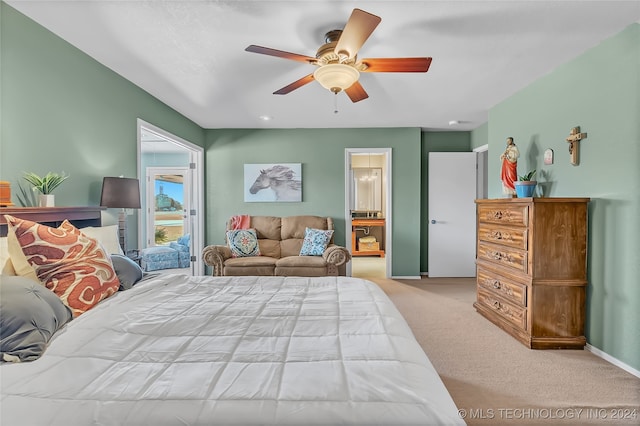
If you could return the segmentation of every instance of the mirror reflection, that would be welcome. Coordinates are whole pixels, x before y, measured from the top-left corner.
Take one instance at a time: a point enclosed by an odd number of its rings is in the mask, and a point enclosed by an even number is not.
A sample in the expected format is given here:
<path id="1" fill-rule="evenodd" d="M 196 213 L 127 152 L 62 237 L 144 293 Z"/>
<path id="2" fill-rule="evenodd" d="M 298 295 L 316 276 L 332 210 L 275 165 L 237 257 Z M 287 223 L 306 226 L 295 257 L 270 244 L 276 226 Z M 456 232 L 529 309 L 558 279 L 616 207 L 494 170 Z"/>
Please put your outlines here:
<path id="1" fill-rule="evenodd" d="M 357 212 L 371 212 L 373 217 L 382 210 L 382 168 L 353 168 L 353 197 L 351 210 Z"/>

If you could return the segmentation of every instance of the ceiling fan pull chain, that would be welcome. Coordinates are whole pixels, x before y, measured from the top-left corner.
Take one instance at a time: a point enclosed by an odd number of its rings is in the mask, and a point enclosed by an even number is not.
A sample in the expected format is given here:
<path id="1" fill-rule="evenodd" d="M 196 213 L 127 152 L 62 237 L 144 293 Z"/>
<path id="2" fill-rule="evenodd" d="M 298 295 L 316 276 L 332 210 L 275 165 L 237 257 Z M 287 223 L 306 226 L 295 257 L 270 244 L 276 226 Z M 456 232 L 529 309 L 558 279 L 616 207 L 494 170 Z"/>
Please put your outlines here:
<path id="1" fill-rule="evenodd" d="M 339 110 L 338 112 L 338 92 L 335 92 L 334 95 L 334 113 L 337 114 L 338 114 Z"/>

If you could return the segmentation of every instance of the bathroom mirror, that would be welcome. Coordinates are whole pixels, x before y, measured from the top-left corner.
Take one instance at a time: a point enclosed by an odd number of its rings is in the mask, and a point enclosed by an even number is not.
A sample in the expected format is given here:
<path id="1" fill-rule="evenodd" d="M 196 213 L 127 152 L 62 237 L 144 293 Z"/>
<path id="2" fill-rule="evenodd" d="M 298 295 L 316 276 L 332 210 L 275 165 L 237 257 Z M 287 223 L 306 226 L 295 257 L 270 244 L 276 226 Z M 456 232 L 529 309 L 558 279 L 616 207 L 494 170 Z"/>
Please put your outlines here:
<path id="1" fill-rule="evenodd" d="M 353 182 L 352 180 L 353 189 L 352 193 L 353 195 L 351 209 L 352 211 L 373 212 L 380 212 L 382 209 L 382 168 L 353 168 Z"/>

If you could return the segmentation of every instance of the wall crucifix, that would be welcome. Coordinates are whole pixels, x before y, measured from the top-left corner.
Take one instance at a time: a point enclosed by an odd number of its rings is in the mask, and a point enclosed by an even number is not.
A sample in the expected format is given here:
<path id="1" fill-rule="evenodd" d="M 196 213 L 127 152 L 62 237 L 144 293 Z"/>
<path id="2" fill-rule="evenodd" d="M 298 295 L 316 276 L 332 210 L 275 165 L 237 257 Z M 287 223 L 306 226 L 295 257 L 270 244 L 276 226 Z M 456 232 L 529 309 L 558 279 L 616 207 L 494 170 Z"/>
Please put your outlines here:
<path id="1" fill-rule="evenodd" d="M 570 134 L 566 139 L 569 145 L 570 160 L 571 164 L 575 166 L 579 164 L 579 142 L 587 137 L 587 133 L 580 133 L 580 127 L 572 127 Z"/>

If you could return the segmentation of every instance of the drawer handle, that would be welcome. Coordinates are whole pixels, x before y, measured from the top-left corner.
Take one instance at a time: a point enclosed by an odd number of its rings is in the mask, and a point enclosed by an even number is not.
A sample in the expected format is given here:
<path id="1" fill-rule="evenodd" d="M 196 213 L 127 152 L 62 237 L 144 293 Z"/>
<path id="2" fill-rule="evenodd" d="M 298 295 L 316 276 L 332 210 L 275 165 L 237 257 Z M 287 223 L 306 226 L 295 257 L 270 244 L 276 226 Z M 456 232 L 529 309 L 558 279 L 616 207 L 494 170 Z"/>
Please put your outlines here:
<path id="1" fill-rule="evenodd" d="M 501 303 L 497 300 L 496 299 L 493 303 L 493 308 L 501 312 L 506 315 L 513 316 L 514 314 L 510 308 L 506 305 Z"/>
<path id="2" fill-rule="evenodd" d="M 492 283 L 493 288 L 496 289 L 501 289 L 502 286 L 499 280 L 494 280 Z"/>
<path id="3" fill-rule="evenodd" d="M 503 256 L 504 255 L 500 252 L 491 252 L 489 256 L 495 260 L 502 260 Z"/>
<path id="4" fill-rule="evenodd" d="M 512 235 L 508 232 L 501 231 L 497 230 L 494 230 L 487 233 L 488 238 L 499 241 L 513 241 L 514 239 Z"/>
<path id="5" fill-rule="evenodd" d="M 493 218 L 496 219 L 502 219 L 503 215 L 503 212 L 501 211 L 494 211 L 493 214 Z"/>
<path id="6" fill-rule="evenodd" d="M 488 258 L 489 258 L 496 261 L 503 262 L 514 263 L 514 259 L 510 254 L 504 253 L 497 251 L 488 251 L 487 254 Z"/>

